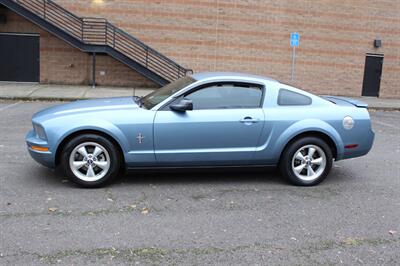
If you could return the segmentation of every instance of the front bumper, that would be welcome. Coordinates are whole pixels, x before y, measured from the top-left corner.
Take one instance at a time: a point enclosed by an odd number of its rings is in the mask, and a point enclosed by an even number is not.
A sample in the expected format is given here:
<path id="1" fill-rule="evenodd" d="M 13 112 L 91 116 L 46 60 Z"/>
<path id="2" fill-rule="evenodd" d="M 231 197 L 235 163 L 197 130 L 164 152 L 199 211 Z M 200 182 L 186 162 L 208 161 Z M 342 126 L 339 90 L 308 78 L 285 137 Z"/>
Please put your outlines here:
<path id="1" fill-rule="evenodd" d="M 51 168 L 55 168 L 55 156 L 53 152 L 51 152 L 51 147 L 49 147 L 48 142 L 44 140 L 38 138 L 33 130 L 31 130 L 27 134 L 25 139 L 28 147 L 28 150 L 32 158 L 37 162 L 47 167 Z M 40 151 L 34 150 L 33 151 L 32 146 L 37 146 L 42 147 L 49 148 L 49 151 Z"/>

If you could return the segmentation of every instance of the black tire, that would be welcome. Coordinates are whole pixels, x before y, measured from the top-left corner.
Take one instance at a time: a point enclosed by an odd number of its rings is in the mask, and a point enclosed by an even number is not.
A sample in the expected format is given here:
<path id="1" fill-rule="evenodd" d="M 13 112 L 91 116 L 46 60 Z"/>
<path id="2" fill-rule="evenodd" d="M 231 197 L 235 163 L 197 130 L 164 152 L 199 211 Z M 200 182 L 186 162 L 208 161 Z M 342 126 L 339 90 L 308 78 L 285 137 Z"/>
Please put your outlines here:
<path id="1" fill-rule="evenodd" d="M 304 137 L 293 142 L 288 145 L 283 152 L 279 165 L 279 168 L 282 175 L 291 183 L 298 186 L 310 186 L 317 185 L 325 179 L 329 173 L 332 167 L 333 160 L 332 151 L 328 145 L 324 141 L 319 138 L 315 137 Z M 308 149 L 318 147 L 315 153 L 321 157 L 321 158 L 325 158 L 326 161 L 323 168 L 317 168 L 322 167 L 321 165 L 313 164 L 309 161 L 313 161 L 313 157 L 309 157 L 308 154 L 303 155 L 306 160 L 293 159 L 299 151 L 306 151 L 302 148 L 307 149 L 308 146 Z M 316 167 L 313 170 L 317 169 L 316 174 L 314 179 L 307 180 L 308 168 L 309 164 L 311 168 Z M 299 169 L 304 169 L 300 171 L 302 172 L 296 174 L 294 168 L 296 165 L 300 167 Z M 325 153 L 323 155 L 318 153 Z M 313 171 L 309 172 L 313 174 Z M 305 168 L 300 168 L 303 166 Z"/>
<path id="2" fill-rule="evenodd" d="M 119 175 L 122 164 L 122 159 L 118 149 L 114 143 L 108 139 L 102 136 L 94 134 L 84 134 L 75 137 L 69 141 L 63 148 L 60 162 L 63 169 L 71 181 L 82 187 L 89 188 L 94 188 L 101 187 L 109 183 Z M 75 149 L 85 144 L 91 143 L 99 145 L 98 147 L 104 148 L 107 151 L 99 154 L 99 159 L 94 159 L 90 161 L 93 166 L 94 173 L 96 174 L 96 168 L 101 178 L 94 177 L 94 181 L 88 180 L 84 180 L 73 172 L 78 170 L 73 170 L 70 164 L 71 153 L 74 152 L 74 156 L 80 156 Z M 97 167 L 93 161 L 101 162 L 99 161 L 103 159 L 102 163 L 108 164 L 107 171 L 101 168 Z M 96 146 L 87 145 L 84 150 L 88 151 L 89 156 L 94 156 L 94 150 L 91 155 L 89 150 L 91 147 L 95 148 Z M 89 164 L 85 164 L 79 171 L 85 172 L 84 169 L 88 169 Z M 100 171 L 104 171 L 104 173 Z"/>

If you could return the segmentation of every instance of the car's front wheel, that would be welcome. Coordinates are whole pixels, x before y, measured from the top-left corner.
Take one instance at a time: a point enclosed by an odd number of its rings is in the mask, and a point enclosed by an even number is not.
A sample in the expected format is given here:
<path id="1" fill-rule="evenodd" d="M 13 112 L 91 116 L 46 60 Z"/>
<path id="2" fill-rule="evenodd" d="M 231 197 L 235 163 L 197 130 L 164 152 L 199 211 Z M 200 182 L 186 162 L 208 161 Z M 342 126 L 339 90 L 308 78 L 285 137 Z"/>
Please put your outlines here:
<path id="1" fill-rule="evenodd" d="M 64 147 L 61 158 L 62 166 L 71 181 L 84 187 L 99 187 L 104 185 L 113 179 L 118 176 L 121 162 L 118 150 L 112 142 L 103 136 L 92 134 L 85 134 L 73 138 Z"/>
<path id="2" fill-rule="evenodd" d="M 331 169 L 333 160 L 332 156 L 332 152 L 329 146 L 321 139 L 314 137 L 306 137 L 297 140 L 289 145 L 284 151 L 280 164 L 280 168 L 282 175 L 288 179 L 292 184 L 303 186 L 310 186 L 315 185 L 323 181 L 329 173 Z"/>

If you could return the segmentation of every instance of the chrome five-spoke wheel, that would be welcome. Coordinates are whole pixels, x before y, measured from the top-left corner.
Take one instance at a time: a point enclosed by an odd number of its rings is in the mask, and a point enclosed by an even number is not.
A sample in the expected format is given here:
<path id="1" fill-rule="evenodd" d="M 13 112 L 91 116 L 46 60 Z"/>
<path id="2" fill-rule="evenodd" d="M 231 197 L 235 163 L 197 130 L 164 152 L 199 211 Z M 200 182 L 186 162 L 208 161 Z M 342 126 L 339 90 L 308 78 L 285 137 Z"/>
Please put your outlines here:
<path id="1" fill-rule="evenodd" d="M 110 156 L 106 148 L 99 144 L 94 142 L 85 142 L 75 147 L 72 151 L 69 158 L 69 162 L 70 168 L 74 175 L 81 180 L 91 182 L 96 181 L 104 177 L 108 172 L 110 168 Z"/>
<path id="2" fill-rule="evenodd" d="M 307 181 L 312 181 L 320 177 L 323 172 L 324 172 L 326 164 L 326 156 L 324 151 L 319 147 L 315 145 L 311 144 L 310 145 L 306 145 L 297 150 L 294 154 L 292 161 L 292 169 L 294 174 L 300 179 Z"/>
<path id="3" fill-rule="evenodd" d="M 283 152 L 279 165 L 282 175 L 295 185 L 308 186 L 316 185 L 326 178 L 332 166 L 333 158 L 331 147 L 323 140 L 317 137 L 312 136 L 309 136 L 301 138 L 289 143 Z"/>
<path id="4" fill-rule="evenodd" d="M 71 181 L 81 186 L 88 188 L 93 188 L 100 187 L 110 182 L 119 175 L 120 170 L 123 165 L 123 158 L 119 148 L 111 138 L 93 133 L 87 133 L 71 137 L 65 144 L 62 149 L 60 161 L 63 169 Z"/>

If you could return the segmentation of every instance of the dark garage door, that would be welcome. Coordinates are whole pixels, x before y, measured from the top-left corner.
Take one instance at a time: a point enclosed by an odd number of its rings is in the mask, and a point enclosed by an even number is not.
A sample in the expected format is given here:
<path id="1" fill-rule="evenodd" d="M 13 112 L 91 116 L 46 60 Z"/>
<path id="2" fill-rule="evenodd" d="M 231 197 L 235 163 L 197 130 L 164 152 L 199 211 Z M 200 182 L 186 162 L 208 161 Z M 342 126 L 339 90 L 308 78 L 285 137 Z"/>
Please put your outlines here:
<path id="1" fill-rule="evenodd" d="M 39 82 L 39 36 L 30 34 L 10 34 L 0 33 L 0 81 L 34 82 Z"/>

